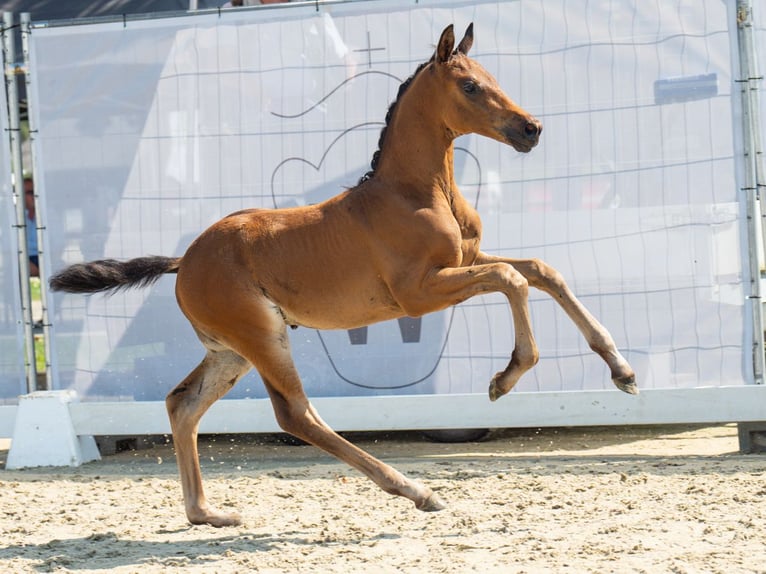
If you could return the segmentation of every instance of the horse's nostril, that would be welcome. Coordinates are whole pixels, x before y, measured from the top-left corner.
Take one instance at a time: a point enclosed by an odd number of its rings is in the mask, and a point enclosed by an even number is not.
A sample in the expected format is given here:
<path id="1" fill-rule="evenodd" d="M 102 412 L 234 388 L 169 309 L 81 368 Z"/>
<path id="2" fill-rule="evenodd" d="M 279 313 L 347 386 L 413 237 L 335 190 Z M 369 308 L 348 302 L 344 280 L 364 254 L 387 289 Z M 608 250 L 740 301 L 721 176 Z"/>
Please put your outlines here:
<path id="1" fill-rule="evenodd" d="M 535 122 L 528 122 L 525 126 L 524 130 L 526 135 L 529 137 L 533 137 L 538 136 L 541 130 L 539 124 Z"/>

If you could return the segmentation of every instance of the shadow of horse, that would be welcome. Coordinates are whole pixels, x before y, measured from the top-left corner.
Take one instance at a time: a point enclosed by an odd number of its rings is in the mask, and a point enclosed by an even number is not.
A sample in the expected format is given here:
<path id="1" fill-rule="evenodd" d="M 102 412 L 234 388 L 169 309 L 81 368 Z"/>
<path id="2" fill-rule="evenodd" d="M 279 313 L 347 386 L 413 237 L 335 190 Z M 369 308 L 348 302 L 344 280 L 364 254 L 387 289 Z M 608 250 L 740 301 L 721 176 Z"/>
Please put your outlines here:
<path id="1" fill-rule="evenodd" d="M 270 551 L 278 551 L 286 545 L 313 547 L 326 542 L 347 543 L 359 543 L 360 539 L 346 540 L 338 538 L 327 539 L 327 535 L 298 530 L 284 532 L 277 536 L 270 534 L 243 534 L 169 541 L 167 537 L 194 530 L 191 526 L 172 530 L 160 529 L 154 533 L 167 539 L 139 540 L 121 538 L 113 532 L 95 533 L 88 536 L 65 539 L 54 539 L 36 544 L 19 544 L 0 548 L 0 561 L 8 561 L 21 558 L 29 562 L 25 566 L 32 571 L 49 572 L 62 568 L 68 570 L 95 570 L 148 565 L 172 568 L 202 566 L 230 558 L 234 554 L 266 553 Z M 364 539 L 370 543 L 383 539 L 399 538 L 398 534 L 380 533 Z"/>

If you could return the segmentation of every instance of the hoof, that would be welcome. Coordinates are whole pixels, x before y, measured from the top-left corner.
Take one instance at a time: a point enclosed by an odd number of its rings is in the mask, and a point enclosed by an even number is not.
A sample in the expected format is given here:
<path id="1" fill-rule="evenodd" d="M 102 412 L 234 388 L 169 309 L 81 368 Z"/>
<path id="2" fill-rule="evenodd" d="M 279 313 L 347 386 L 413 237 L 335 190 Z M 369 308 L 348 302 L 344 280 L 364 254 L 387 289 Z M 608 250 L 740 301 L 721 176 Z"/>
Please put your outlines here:
<path id="1" fill-rule="evenodd" d="M 499 383 L 499 381 L 502 377 L 504 373 L 499 371 L 493 378 L 490 383 L 489 388 L 489 397 L 490 401 L 494 402 L 502 396 L 506 394 L 508 391 L 502 389 Z"/>
<path id="2" fill-rule="evenodd" d="M 238 513 L 208 513 L 204 515 L 196 517 L 189 517 L 190 522 L 195 525 L 201 525 L 206 524 L 217 528 L 224 527 L 237 526 L 241 525 L 242 520 Z"/>
<path id="3" fill-rule="evenodd" d="M 428 498 L 419 505 L 415 505 L 417 509 L 425 512 L 434 512 L 442 510 L 446 508 L 446 504 L 436 493 L 432 493 Z"/>
<path id="4" fill-rule="evenodd" d="M 636 384 L 635 379 L 635 374 L 630 375 L 625 377 L 618 378 L 614 378 L 613 382 L 617 388 L 628 394 L 635 395 L 639 395 L 639 389 Z"/>

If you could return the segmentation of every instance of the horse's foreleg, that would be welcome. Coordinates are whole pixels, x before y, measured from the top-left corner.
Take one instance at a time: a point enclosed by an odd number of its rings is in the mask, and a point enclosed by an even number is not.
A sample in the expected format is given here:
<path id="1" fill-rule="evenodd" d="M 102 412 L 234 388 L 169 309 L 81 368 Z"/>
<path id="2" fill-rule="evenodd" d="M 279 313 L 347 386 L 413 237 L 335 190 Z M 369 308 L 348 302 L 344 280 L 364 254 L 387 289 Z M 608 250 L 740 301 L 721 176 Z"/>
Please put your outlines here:
<path id="1" fill-rule="evenodd" d="M 549 265 L 538 259 L 508 259 L 491 256 L 481 253 L 476 261 L 477 264 L 494 263 L 505 263 L 511 265 L 526 278 L 530 285 L 547 293 L 559 304 L 583 334 L 591 349 L 603 358 L 610 368 L 612 381 L 621 390 L 630 394 L 638 394 L 634 371 L 618 350 L 614 341 L 608 330 L 598 322 L 574 295 L 560 273 Z"/>
<path id="2" fill-rule="evenodd" d="M 237 525 L 242 521 L 237 513 L 224 513 L 208 504 L 203 488 L 199 461 L 197 441 L 198 426 L 201 417 L 213 403 L 227 392 L 252 366 L 238 354 L 225 350 L 221 351 L 209 351 L 203 361 L 166 397 L 166 405 L 173 435 L 175 452 L 181 480 L 186 512 L 189 521 L 193 524 L 209 524 L 217 527 Z"/>
<path id="3" fill-rule="evenodd" d="M 505 370 L 496 374 L 490 383 L 489 396 L 492 401 L 509 392 L 515 385 L 523 374 L 537 363 L 539 355 L 532 331 L 528 305 L 528 281 L 522 274 L 511 266 L 501 262 L 466 267 L 433 269 L 422 278 L 412 274 L 396 285 L 392 291 L 398 303 L 408 315 L 416 316 L 454 305 L 476 295 L 492 292 L 502 292 L 508 297 L 514 325 L 515 343 L 510 362 Z"/>

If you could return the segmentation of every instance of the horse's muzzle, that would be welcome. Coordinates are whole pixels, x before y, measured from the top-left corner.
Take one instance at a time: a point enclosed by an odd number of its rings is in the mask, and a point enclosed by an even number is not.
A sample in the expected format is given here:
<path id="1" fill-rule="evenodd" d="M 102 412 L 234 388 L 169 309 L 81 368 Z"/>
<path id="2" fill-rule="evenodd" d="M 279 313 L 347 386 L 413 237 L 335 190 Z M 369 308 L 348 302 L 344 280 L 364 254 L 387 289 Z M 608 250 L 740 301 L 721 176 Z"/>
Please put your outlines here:
<path id="1" fill-rule="evenodd" d="M 519 121 L 510 122 L 501 130 L 505 140 L 511 146 L 517 151 L 523 153 L 527 153 L 533 149 L 538 143 L 542 129 L 542 123 L 533 117 L 529 116 L 525 119 L 517 118 Z"/>
<path id="2" fill-rule="evenodd" d="M 529 139 L 534 141 L 535 146 L 539 140 L 539 137 L 542 131 L 543 127 L 541 122 L 535 118 L 531 118 L 526 124 L 524 128 L 524 135 Z"/>

